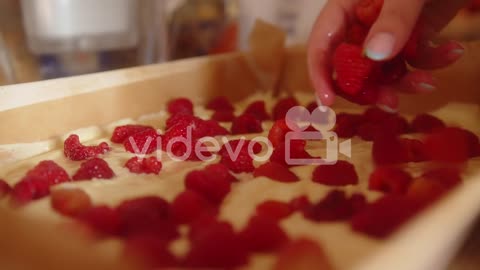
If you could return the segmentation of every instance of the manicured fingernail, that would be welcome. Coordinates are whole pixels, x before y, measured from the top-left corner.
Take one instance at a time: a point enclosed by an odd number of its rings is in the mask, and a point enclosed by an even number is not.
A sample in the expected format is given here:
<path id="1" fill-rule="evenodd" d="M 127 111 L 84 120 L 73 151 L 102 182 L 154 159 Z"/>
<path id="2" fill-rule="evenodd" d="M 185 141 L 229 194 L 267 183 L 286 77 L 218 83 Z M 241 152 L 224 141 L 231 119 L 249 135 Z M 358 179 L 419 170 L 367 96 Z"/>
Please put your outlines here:
<path id="1" fill-rule="evenodd" d="M 391 56 L 394 48 L 395 43 L 395 39 L 393 35 L 389 33 L 377 33 L 369 41 L 366 46 L 366 53 L 367 57 L 373 60 L 379 61 L 384 60 Z"/>
<path id="2" fill-rule="evenodd" d="M 455 59 L 460 58 L 464 53 L 464 49 L 462 48 L 458 48 L 451 50 L 449 53 L 449 57 Z"/>
<path id="3" fill-rule="evenodd" d="M 377 106 L 382 110 L 389 113 L 393 113 L 392 114 L 397 112 L 398 111 L 384 104 L 378 104 Z"/>
<path id="4" fill-rule="evenodd" d="M 423 89 L 427 91 L 432 91 L 436 89 L 435 86 L 427 83 L 418 83 L 418 86 Z"/>

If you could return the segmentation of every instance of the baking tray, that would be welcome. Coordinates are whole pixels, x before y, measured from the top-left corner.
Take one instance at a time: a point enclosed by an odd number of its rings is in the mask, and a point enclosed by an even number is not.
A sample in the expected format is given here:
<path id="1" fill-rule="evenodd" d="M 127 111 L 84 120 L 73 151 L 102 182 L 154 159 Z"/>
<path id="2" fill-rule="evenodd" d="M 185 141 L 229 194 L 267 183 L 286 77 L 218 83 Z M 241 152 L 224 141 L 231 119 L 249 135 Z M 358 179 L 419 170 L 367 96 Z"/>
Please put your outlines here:
<path id="1" fill-rule="evenodd" d="M 76 129 L 93 126 L 102 126 L 120 119 L 135 118 L 162 110 L 167 101 L 174 97 L 187 96 L 197 104 L 203 104 L 213 96 L 224 95 L 236 102 L 258 91 L 273 88 L 288 92 L 303 91 L 312 91 L 307 74 L 305 48 L 298 46 L 283 50 L 282 61 L 270 67 L 266 66 L 259 74 L 258 65 L 251 63 L 259 60 L 258 54 L 243 52 L 185 60 L 175 62 L 67 78 L 0 87 L 0 162 L 5 165 L 27 157 L 24 150 L 34 144 L 40 145 L 38 154 L 62 146 L 62 135 Z M 479 162 L 475 159 L 475 165 L 466 182 L 444 199 L 411 221 L 389 239 L 375 242 L 361 240 L 351 243 L 340 235 L 321 239 L 334 263 L 342 261 L 340 269 L 378 270 L 390 269 L 435 270 L 446 267 L 467 233 L 480 210 L 480 176 L 475 173 L 480 171 Z M 108 255 L 102 250 L 92 253 L 92 244 L 77 236 L 63 231 L 37 217 L 30 216 L 0 207 L 0 265 L 2 269 L 14 269 L 23 263 L 27 265 L 26 270 L 34 264 L 39 269 L 64 269 L 66 264 L 71 269 L 136 269 L 130 264 Z M 436 72 L 439 88 L 435 95 L 413 96 L 406 95 L 401 97 L 401 112 L 409 114 L 440 109 L 448 103 L 462 107 L 461 114 L 468 114 L 465 121 L 480 121 L 480 96 L 478 90 L 480 62 L 480 43 L 467 43 L 465 57 L 453 66 Z M 340 99 L 333 108 L 355 110 L 359 108 Z M 456 119 L 463 119 L 461 115 L 450 115 Z M 271 80 L 265 80 L 265 74 L 270 75 Z M 259 58 L 269 59 L 268 54 Z"/>

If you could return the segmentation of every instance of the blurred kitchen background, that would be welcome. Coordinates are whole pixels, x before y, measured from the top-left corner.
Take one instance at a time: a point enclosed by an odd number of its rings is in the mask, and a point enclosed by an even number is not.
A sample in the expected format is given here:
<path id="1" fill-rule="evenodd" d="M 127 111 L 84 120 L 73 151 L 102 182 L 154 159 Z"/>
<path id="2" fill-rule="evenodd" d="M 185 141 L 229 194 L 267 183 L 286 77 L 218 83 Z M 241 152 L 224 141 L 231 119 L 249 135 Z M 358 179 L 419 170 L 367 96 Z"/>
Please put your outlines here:
<path id="1" fill-rule="evenodd" d="M 256 18 L 260 18 L 280 26 L 287 32 L 289 44 L 306 43 L 313 22 L 326 0 L 74 0 L 0 0 L 0 85 L 76 75 L 161 62 L 184 58 L 229 52 L 246 49 L 247 38 Z M 480 39 L 480 0 L 474 0 L 442 34 L 442 38 L 452 38 L 464 40 Z"/>

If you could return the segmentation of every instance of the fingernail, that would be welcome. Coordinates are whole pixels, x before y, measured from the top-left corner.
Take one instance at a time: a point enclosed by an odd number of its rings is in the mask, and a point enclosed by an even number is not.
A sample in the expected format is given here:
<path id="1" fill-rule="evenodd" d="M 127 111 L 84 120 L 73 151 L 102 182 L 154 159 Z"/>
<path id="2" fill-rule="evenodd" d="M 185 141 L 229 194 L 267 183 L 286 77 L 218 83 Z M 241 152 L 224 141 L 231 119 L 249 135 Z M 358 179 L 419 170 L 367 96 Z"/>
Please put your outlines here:
<path id="1" fill-rule="evenodd" d="M 389 113 L 393 113 L 392 114 L 397 112 L 398 111 L 384 104 L 377 104 L 378 107 L 382 110 Z"/>
<path id="2" fill-rule="evenodd" d="M 449 53 L 449 55 L 450 57 L 455 59 L 461 57 L 464 53 L 464 49 L 462 48 L 458 48 L 451 50 Z"/>
<path id="3" fill-rule="evenodd" d="M 418 83 L 417 85 L 421 88 L 427 91 L 431 91 L 435 90 L 435 86 L 427 83 L 422 82 L 424 83 Z"/>
<path id="4" fill-rule="evenodd" d="M 395 39 L 393 35 L 389 33 L 378 33 L 372 37 L 366 46 L 366 53 L 367 57 L 373 60 L 379 61 L 384 60 L 391 56 L 394 48 L 395 43 Z"/>

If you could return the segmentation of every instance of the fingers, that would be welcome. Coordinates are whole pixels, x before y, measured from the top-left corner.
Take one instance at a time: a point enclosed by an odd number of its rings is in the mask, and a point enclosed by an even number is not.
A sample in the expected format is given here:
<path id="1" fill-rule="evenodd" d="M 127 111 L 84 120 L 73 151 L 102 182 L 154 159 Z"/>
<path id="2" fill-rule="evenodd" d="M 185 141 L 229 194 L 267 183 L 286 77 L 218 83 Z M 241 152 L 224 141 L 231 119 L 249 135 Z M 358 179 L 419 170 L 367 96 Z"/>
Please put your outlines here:
<path id="1" fill-rule="evenodd" d="M 332 71 L 330 63 L 331 57 L 333 53 L 333 49 L 345 34 L 348 18 L 349 10 L 353 10 L 353 3 L 351 6 L 342 4 L 342 1 L 328 1 L 322 10 L 313 28 L 310 38 L 307 54 L 309 73 L 314 89 L 322 104 L 328 106 L 332 105 L 335 99 L 335 95 L 332 83 Z M 354 2 L 352 1 L 344 1 L 346 2 Z"/>
<path id="2" fill-rule="evenodd" d="M 433 78 L 432 74 L 426 71 L 419 70 L 415 70 L 410 72 L 406 74 L 398 84 L 397 87 L 400 91 L 407 93 L 428 93 L 433 91 L 436 89 L 435 84 L 434 78 Z"/>
<path id="3" fill-rule="evenodd" d="M 416 68 L 428 70 L 441 68 L 446 67 L 452 64 L 462 57 L 464 52 L 463 46 L 457 42 L 453 41 L 449 41 L 436 47 L 431 46 L 433 45 L 427 44 L 419 48 L 414 58 L 408 59 L 409 64 Z"/>
<path id="4" fill-rule="evenodd" d="M 377 20 L 370 30 L 365 47 L 366 55 L 373 60 L 380 61 L 390 59 L 397 55 L 404 47 L 421 13 L 425 0 L 392 0 L 388 1 L 385 1 L 380 14 Z"/>
<path id="5" fill-rule="evenodd" d="M 377 106 L 383 110 L 392 113 L 397 112 L 399 105 L 399 99 L 397 93 L 394 88 L 388 87 L 381 87 L 379 91 L 378 99 L 377 102 Z"/>

